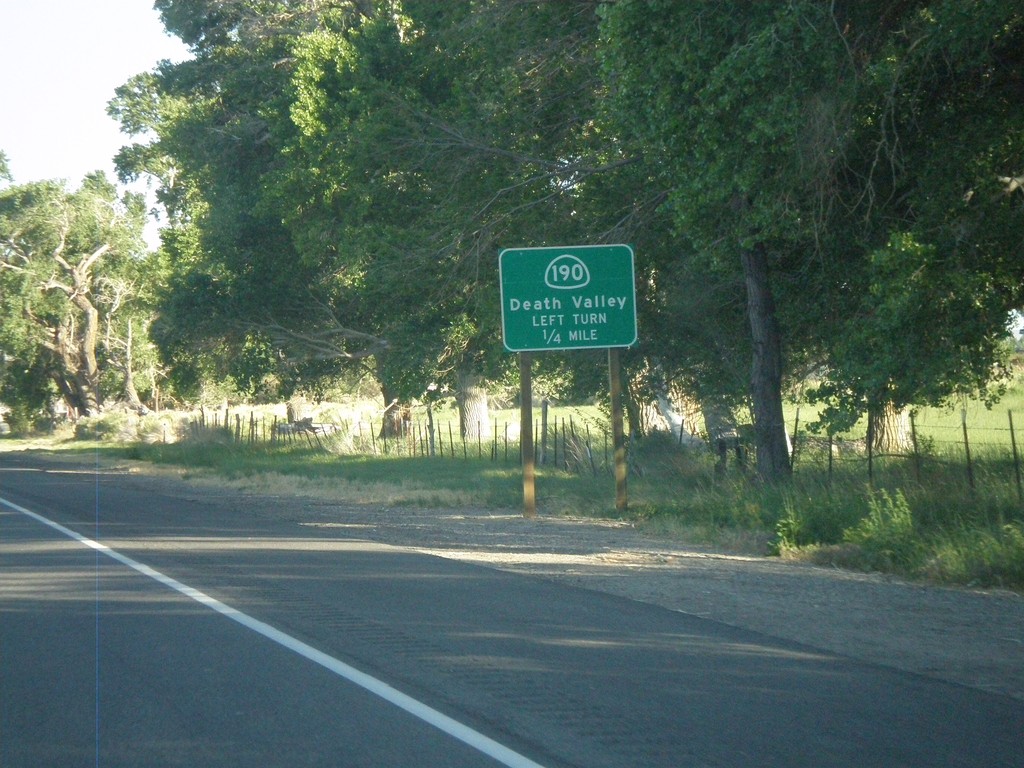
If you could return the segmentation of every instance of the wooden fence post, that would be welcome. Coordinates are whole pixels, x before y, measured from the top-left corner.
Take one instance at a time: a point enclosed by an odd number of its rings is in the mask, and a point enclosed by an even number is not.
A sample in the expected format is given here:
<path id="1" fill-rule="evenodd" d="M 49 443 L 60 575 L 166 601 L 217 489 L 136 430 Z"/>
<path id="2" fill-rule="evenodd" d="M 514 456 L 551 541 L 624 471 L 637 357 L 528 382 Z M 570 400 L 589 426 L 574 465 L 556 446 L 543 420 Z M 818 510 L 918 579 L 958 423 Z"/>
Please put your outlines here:
<path id="1" fill-rule="evenodd" d="M 540 434 L 541 438 L 539 460 L 541 465 L 546 464 L 548 420 L 548 415 L 549 401 L 545 398 L 541 404 L 541 419 Z"/>
<path id="2" fill-rule="evenodd" d="M 828 483 L 831 487 L 833 475 L 833 436 L 830 430 L 827 434 L 828 465 Z"/>
<path id="3" fill-rule="evenodd" d="M 967 464 L 967 471 L 969 486 L 972 492 L 975 490 L 975 480 L 972 463 L 968 435 L 966 408 L 961 411 L 962 421 L 962 427 L 966 460 Z"/>
<path id="4" fill-rule="evenodd" d="M 873 421 L 871 418 L 869 410 L 869 417 L 866 440 L 867 444 L 867 457 L 868 465 L 869 487 L 873 488 L 873 426 L 872 428 Z"/>
<path id="5" fill-rule="evenodd" d="M 921 482 L 921 468 L 919 448 L 917 439 L 915 418 L 912 412 L 910 418 L 911 434 L 914 460 L 915 474 L 916 480 L 919 485 Z"/>
<path id="6" fill-rule="evenodd" d="M 1022 488 L 1022 481 L 1020 459 L 1016 441 L 1012 412 L 1008 410 L 1008 415 L 1015 474 L 1017 493 L 1019 501 L 1024 500 L 1024 488 Z"/>

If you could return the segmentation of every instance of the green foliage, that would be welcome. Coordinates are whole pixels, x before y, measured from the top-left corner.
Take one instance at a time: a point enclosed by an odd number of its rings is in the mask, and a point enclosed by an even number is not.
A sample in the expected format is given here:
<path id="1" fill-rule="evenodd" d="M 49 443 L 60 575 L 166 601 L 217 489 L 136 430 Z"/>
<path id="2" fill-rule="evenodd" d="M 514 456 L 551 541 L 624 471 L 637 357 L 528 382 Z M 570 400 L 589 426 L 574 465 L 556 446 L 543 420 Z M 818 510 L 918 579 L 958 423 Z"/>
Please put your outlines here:
<path id="1" fill-rule="evenodd" d="M 836 492 L 826 487 L 812 486 L 805 488 L 794 488 L 785 492 L 783 499 L 783 513 L 775 526 L 775 551 L 786 552 L 821 544 L 834 544 L 844 540 L 844 533 L 864 518 L 865 502 L 862 495 Z"/>
<path id="2" fill-rule="evenodd" d="M 832 407 L 824 414 L 835 430 L 851 423 L 870 403 L 925 404 L 975 392 L 998 394 L 1003 369 L 1000 347 L 1009 311 L 1023 302 L 1019 230 L 1019 192 L 1011 181 L 1019 172 L 1022 136 L 1013 106 L 1020 94 L 1019 75 L 1024 20 L 1018 4 L 1004 0 L 967 14 L 956 0 L 893 7 L 883 2 L 832 4 L 801 2 L 736 7 L 716 3 L 623 0 L 603 7 L 601 52 L 610 89 L 604 119 L 661 190 L 668 222 L 685 242 L 655 281 L 686 298 L 661 297 L 656 317 L 685 328 L 685 306 L 718 289 L 713 309 L 704 308 L 704 326 L 723 328 L 720 339 L 741 338 L 730 311 L 744 302 L 737 255 L 756 242 L 766 249 L 790 372 L 816 369 L 822 382 L 814 396 Z M 710 350 L 737 364 L 745 355 L 734 342 L 712 341 L 701 331 L 694 336 L 703 352 L 677 344 L 664 350 L 707 365 Z M 726 394 L 732 376 L 697 367 Z M 676 276 L 697 275 L 695 292 Z"/>
<path id="3" fill-rule="evenodd" d="M 880 567 L 890 569 L 894 567 L 909 568 L 916 564 L 921 554 L 921 548 L 910 507 L 902 492 L 898 490 L 892 495 L 883 489 L 868 494 L 868 515 L 855 526 L 845 531 L 844 538 L 847 542 L 858 545 L 872 556 Z"/>
<path id="4" fill-rule="evenodd" d="M 0 389 L 5 400 L 26 413 L 41 408 L 52 396 L 60 396 L 72 410 L 85 414 L 97 411 L 107 395 L 119 397 L 128 378 L 127 371 L 151 358 L 146 336 L 152 297 L 162 277 L 145 255 L 142 235 L 145 213 L 142 197 L 131 193 L 119 196 L 116 189 L 101 173 L 87 176 L 78 189 L 69 190 L 60 182 L 37 182 L 0 189 L 0 321 L 5 329 L 0 339 L 0 355 L 5 361 L 0 371 Z"/>
<path id="5" fill-rule="evenodd" d="M 126 130 L 156 138 L 122 151 L 118 167 L 126 177 L 153 173 L 170 216 L 162 257 L 173 270 L 153 333 L 179 392 L 193 397 L 232 378 L 239 391 L 263 397 L 321 390 L 365 364 L 391 400 L 455 391 L 460 381 L 506 381 L 513 366 L 500 345 L 495 256 L 502 246 L 624 240 L 636 246 L 641 346 L 624 357 L 640 403 L 662 382 L 726 413 L 749 406 L 751 337 L 741 253 L 764 253 L 784 352 L 782 381 L 800 384 L 811 370 L 832 431 L 853 423 L 871 403 L 896 407 L 943 403 L 967 393 L 999 395 L 1007 311 L 1024 303 L 1024 267 L 1019 236 L 1023 137 L 1018 120 L 1024 23 L 1016 0 L 991 0 L 967 12 L 958 0 L 893 5 L 887 2 L 750 4 L 663 0 L 442 3 L 426 0 L 323 4 L 159 0 L 166 28 L 190 44 L 196 58 L 141 74 L 120 89 L 110 109 Z M 603 389 L 583 355 L 540 363 L 562 391 L 591 395 Z"/>
<path id="6" fill-rule="evenodd" d="M 1024 589 L 1024 524 L 1007 524 L 998 530 L 961 529 L 939 537 L 934 547 L 934 552 L 922 568 L 923 574 L 938 581 L 990 587 L 994 586 Z"/>

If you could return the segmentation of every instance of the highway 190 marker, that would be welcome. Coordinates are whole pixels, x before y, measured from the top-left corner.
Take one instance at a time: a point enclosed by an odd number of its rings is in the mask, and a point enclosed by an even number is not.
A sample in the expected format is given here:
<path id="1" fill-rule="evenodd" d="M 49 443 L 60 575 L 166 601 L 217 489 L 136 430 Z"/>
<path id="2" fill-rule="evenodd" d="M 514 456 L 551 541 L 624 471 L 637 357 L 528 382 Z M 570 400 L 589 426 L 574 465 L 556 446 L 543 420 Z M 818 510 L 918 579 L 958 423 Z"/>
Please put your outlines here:
<path id="1" fill-rule="evenodd" d="M 628 347 L 636 343 L 637 332 L 633 250 L 629 245 L 600 245 L 596 246 L 579 246 L 505 249 L 499 254 L 499 271 L 502 305 L 502 329 L 505 348 L 513 352 Z"/>

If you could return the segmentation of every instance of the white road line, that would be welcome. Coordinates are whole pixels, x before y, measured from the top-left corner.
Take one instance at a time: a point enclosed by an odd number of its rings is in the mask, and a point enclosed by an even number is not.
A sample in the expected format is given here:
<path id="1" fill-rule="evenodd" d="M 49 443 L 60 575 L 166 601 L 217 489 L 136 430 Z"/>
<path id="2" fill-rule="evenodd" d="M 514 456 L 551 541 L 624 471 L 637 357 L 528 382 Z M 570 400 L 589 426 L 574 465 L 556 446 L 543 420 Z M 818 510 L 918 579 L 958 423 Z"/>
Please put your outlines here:
<path id="1" fill-rule="evenodd" d="M 200 591 L 178 581 L 101 543 L 83 536 L 60 524 L 8 500 L 0 497 L 0 504 L 31 518 L 74 540 L 107 556 L 225 616 L 251 630 L 336 674 L 493 759 L 509 768 L 544 768 L 538 764 L 484 735 L 373 677 L 321 651 Z"/>

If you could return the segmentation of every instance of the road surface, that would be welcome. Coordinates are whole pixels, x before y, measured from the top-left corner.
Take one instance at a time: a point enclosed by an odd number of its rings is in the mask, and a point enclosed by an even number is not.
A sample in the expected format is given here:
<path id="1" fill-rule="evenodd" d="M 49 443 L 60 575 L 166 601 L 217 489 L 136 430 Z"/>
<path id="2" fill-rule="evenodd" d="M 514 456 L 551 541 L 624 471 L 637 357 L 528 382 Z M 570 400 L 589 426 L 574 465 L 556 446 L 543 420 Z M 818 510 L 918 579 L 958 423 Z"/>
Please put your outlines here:
<path id="1" fill-rule="evenodd" d="M 49 465 L 26 456 L 2 454 L 0 472 L 0 766 L 550 766 L 1024 766 L 1024 702 L 871 665 L 654 606 L 344 536 L 344 529 L 316 529 L 139 490 L 116 471 Z"/>

